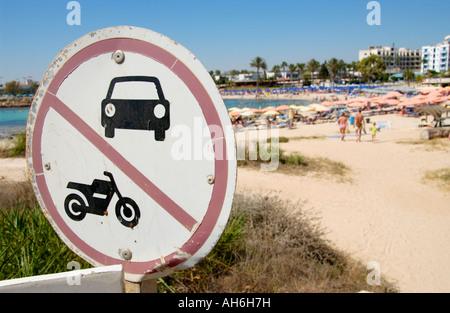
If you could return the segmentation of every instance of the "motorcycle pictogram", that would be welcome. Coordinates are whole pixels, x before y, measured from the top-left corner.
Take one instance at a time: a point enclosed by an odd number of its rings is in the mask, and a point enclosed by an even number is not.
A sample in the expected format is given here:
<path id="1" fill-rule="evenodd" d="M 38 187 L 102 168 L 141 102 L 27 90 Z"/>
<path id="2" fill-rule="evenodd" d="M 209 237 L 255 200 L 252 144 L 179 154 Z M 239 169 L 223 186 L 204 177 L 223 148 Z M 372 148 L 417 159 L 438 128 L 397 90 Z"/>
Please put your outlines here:
<path id="1" fill-rule="evenodd" d="M 138 225 L 140 217 L 140 211 L 138 206 L 135 201 L 130 198 L 122 196 L 118 189 L 113 176 L 110 172 L 105 171 L 104 175 L 111 179 L 108 181 L 95 179 L 90 186 L 89 185 L 73 182 L 68 183 L 67 188 L 77 190 L 83 194 L 87 202 L 77 193 L 72 193 L 67 196 L 64 203 L 64 207 L 67 214 L 73 221 L 82 221 L 88 213 L 103 216 L 108 215 L 108 207 L 114 195 L 117 194 L 118 198 L 115 208 L 116 217 L 122 225 L 132 228 Z"/>

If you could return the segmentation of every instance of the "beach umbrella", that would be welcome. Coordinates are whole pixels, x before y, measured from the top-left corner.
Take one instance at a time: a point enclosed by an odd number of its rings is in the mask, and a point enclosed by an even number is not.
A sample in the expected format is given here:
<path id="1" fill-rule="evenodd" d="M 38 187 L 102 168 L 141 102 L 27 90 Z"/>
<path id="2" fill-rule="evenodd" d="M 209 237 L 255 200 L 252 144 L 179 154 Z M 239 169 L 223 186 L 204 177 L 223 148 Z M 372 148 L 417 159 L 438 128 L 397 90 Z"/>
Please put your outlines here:
<path id="1" fill-rule="evenodd" d="M 400 106 L 421 106 L 427 104 L 427 100 L 425 99 L 413 97 L 414 98 L 410 98 L 406 101 L 404 101 L 398 104 Z"/>
<path id="2" fill-rule="evenodd" d="M 307 106 L 302 106 L 304 107 L 299 107 L 299 110 L 302 112 L 307 112 L 314 111 L 314 108 Z"/>
<path id="3" fill-rule="evenodd" d="M 315 111 L 318 112 L 324 112 L 329 110 L 329 108 L 322 105 L 316 105 L 318 106 L 314 106 Z"/>
<path id="4" fill-rule="evenodd" d="M 240 111 L 231 111 L 229 114 L 230 117 L 234 117 L 239 116 L 242 114 Z"/>
<path id="5" fill-rule="evenodd" d="M 274 110 L 270 110 L 272 111 L 268 111 L 263 114 L 263 116 L 268 116 L 279 115 L 280 113 Z"/>
<path id="6" fill-rule="evenodd" d="M 278 106 L 276 109 L 276 111 L 283 111 L 292 109 L 289 107 L 291 106 L 285 105 L 280 105 L 282 106 Z"/>
<path id="7" fill-rule="evenodd" d="M 314 110 L 319 112 L 324 111 L 328 111 L 329 109 L 329 108 L 324 106 L 320 104 L 314 103 L 315 104 L 310 104 L 309 107 L 314 109 Z"/>
<path id="8" fill-rule="evenodd" d="M 352 103 L 361 103 L 359 102 L 367 103 L 371 101 L 371 99 L 363 97 L 358 97 L 353 99 L 349 102 Z"/>
<path id="9" fill-rule="evenodd" d="M 401 103 L 400 102 L 400 101 L 396 99 L 389 99 L 385 101 L 384 104 L 390 106 L 396 106 Z"/>
<path id="10" fill-rule="evenodd" d="M 363 107 L 367 105 L 367 102 L 353 102 L 351 103 L 347 106 L 354 108 L 359 108 Z"/>
<path id="11" fill-rule="evenodd" d="M 370 99 L 371 104 L 372 103 L 379 104 L 385 104 L 388 100 L 389 99 L 385 99 L 381 97 L 377 97 Z"/>
<path id="12" fill-rule="evenodd" d="M 261 110 L 254 108 L 247 108 L 249 107 L 242 109 L 241 112 L 243 113 L 250 112 L 257 113 L 261 113 Z"/>
<path id="13" fill-rule="evenodd" d="M 241 109 L 236 107 L 234 107 L 227 110 L 230 112 L 233 111 L 241 111 Z"/>
<path id="14" fill-rule="evenodd" d="M 264 112 L 272 111 L 276 111 L 276 108 L 272 106 L 268 107 L 267 107 L 262 110 Z"/>
<path id="15" fill-rule="evenodd" d="M 256 113 L 251 111 L 245 111 L 247 112 L 243 112 L 241 115 L 241 116 L 246 117 L 251 117 L 256 115 Z"/>
<path id="16" fill-rule="evenodd" d="M 403 95 L 403 94 L 397 91 L 392 91 L 390 92 L 383 97 L 383 98 L 390 99 L 394 99 L 400 97 L 404 96 Z"/>

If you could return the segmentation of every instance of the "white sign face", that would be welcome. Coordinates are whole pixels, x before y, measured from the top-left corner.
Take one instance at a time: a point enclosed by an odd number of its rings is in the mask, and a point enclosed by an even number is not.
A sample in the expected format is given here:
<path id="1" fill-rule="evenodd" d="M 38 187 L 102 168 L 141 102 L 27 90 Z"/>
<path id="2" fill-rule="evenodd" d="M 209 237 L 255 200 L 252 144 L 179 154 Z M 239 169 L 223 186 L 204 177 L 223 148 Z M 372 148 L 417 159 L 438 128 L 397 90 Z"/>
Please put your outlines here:
<path id="1" fill-rule="evenodd" d="M 167 275 L 176 270 L 193 266 L 209 253 L 219 238 L 227 222 L 232 203 L 236 178 L 235 142 L 226 108 L 209 74 L 192 53 L 166 37 L 146 29 L 123 26 L 105 29 L 88 34 L 61 51 L 47 71 L 31 107 L 27 129 L 28 137 L 27 159 L 36 194 L 45 214 L 59 235 L 72 250 L 96 266 L 123 264 L 126 279 L 138 282 L 145 278 L 155 278 Z"/>

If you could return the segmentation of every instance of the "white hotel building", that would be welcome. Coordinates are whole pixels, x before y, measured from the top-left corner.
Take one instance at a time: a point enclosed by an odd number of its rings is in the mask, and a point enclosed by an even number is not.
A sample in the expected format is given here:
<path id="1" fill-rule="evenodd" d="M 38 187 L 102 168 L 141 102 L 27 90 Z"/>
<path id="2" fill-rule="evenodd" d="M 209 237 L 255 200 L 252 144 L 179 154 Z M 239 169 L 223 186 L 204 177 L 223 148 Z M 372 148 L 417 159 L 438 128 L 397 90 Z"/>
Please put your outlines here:
<path id="1" fill-rule="evenodd" d="M 359 50 L 359 61 L 371 55 L 377 55 L 385 62 L 386 66 L 386 72 L 391 74 L 396 73 L 403 72 L 408 69 L 416 72 L 420 71 L 421 67 L 421 50 L 414 50 L 407 48 L 399 48 L 384 46 L 371 46 L 368 50 Z"/>
<path id="2" fill-rule="evenodd" d="M 449 65 L 450 41 L 445 41 L 434 46 L 422 46 L 422 56 L 424 61 L 422 64 L 421 72 L 426 74 L 429 70 L 433 70 L 437 72 L 445 72 L 449 70 Z"/>

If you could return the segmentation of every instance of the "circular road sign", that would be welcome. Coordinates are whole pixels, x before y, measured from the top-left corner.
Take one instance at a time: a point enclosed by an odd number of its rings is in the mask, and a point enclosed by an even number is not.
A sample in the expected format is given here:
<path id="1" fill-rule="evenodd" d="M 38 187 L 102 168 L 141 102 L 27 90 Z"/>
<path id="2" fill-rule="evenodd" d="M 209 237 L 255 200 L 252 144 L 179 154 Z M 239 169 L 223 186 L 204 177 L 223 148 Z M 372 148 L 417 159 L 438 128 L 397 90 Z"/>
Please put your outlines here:
<path id="1" fill-rule="evenodd" d="M 224 103 L 209 74 L 193 54 L 177 43 L 162 35 L 146 29 L 126 26 L 119 26 L 96 31 L 84 36 L 62 50 L 50 65 L 40 85 L 31 107 L 27 127 L 27 162 L 36 195 L 44 213 L 62 240 L 76 253 L 95 266 L 123 264 L 126 280 L 138 282 L 144 279 L 162 277 L 174 271 L 195 265 L 210 252 L 221 235 L 229 217 L 236 183 L 236 164 L 234 135 Z"/>

